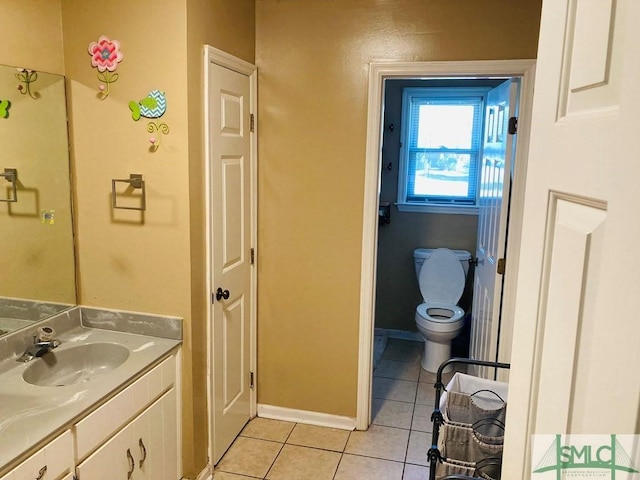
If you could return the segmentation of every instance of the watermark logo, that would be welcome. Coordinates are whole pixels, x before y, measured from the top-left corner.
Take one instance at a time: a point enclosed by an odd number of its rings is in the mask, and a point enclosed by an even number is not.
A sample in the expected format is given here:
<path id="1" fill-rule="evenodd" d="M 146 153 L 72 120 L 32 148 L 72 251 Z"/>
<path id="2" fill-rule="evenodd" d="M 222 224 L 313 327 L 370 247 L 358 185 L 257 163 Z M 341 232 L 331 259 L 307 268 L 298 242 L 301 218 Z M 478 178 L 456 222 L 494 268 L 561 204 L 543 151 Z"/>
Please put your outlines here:
<path id="1" fill-rule="evenodd" d="M 640 435 L 534 435 L 532 445 L 532 480 L 561 480 L 565 479 L 578 480 L 586 479 L 617 480 L 640 480 Z"/>

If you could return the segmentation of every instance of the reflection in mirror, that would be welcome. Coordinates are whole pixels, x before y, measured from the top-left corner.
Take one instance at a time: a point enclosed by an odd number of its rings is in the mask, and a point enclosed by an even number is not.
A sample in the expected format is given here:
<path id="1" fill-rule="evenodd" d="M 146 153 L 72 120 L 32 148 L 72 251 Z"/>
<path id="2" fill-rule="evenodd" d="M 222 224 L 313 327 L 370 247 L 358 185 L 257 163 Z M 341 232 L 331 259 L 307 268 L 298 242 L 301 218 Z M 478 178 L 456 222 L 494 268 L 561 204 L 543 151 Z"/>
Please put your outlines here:
<path id="1" fill-rule="evenodd" d="M 75 305 L 76 301 L 74 251 L 65 88 L 64 76 L 0 65 L 0 273 L 0 336 L 11 332 Z"/>

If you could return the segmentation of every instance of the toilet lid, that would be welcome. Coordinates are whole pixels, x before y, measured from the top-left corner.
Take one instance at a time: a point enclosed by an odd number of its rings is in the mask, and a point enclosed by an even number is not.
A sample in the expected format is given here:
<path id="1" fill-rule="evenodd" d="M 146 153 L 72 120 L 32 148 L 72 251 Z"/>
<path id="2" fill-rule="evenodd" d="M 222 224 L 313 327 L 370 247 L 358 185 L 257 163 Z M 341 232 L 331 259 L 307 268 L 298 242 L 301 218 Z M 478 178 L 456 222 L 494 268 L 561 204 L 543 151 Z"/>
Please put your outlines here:
<path id="1" fill-rule="evenodd" d="M 419 276 L 419 282 L 420 290 L 425 302 L 440 302 L 449 303 L 455 305 L 459 300 L 463 292 L 465 284 L 465 274 L 459 259 L 450 249 L 435 249 L 424 262 L 421 268 Z"/>

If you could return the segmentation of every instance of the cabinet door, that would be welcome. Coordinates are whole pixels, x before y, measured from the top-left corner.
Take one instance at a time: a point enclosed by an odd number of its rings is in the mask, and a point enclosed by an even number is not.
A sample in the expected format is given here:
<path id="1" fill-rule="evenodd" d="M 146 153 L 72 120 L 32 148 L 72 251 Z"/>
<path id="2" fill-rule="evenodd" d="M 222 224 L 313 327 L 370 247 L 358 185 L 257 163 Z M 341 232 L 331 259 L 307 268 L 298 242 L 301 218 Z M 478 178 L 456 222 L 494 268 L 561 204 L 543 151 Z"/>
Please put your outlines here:
<path id="1" fill-rule="evenodd" d="M 175 389 L 171 389 L 142 413 L 111 439 L 99 448 L 77 467 L 78 480 L 177 480 L 180 474 L 177 470 L 178 453 L 177 444 L 177 417 Z"/>
<path id="2" fill-rule="evenodd" d="M 140 417 L 136 425 L 134 433 L 134 440 L 137 446 L 138 462 L 136 466 L 139 470 L 141 480 L 164 479 L 161 471 L 158 472 L 157 466 L 163 454 L 162 447 L 163 442 L 162 433 L 155 428 L 152 429 L 152 424 L 162 423 L 162 398 L 149 407 Z"/>
<path id="3" fill-rule="evenodd" d="M 58 479 L 62 474 L 73 472 L 73 462 L 72 439 L 70 431 L 67 431 L 32 455 L 10 472 L 4 476 L 0 480 L 53 480 Z"/>
<path id="4" fill-rule="evenodd" d="M 133 456 L 137 454 L 137 450 L 131 447 L 134 445 L 134 428 L 137 420 L 134 420 L 131 424 L 123 429 L 110 440 L 104 444 L 77 467 L 76 469 L 79 480 L 138 480 L 138 477 L 134 476 L 136 472 L 136 458 Z"/>
<path id="5" fill-rule="evenodd" d="M 136 422 L 135 435 L 135 440 L 138 450 L 139 460 L 137 466 L 145 480 L 175 480 L 181 477 L 178 471 L 177 421 L 176 398 L 176 392 L 173 388 L 163 396 L 141 415 L 140 421 Z"/>
<path id="6" fill-rule="evenodd" d="M 181 450 L 180 446 L 181 442 L 179 435 L 178 424 L 178 408 L 177 391 L 174 389 L 166 394 L 162 404 L 163 418 L 163 430 L 162 434 L 163 442 L 163 461 L 162 466 L 166 480 L 177 480 L 182 478 L 181 463 Z"/>

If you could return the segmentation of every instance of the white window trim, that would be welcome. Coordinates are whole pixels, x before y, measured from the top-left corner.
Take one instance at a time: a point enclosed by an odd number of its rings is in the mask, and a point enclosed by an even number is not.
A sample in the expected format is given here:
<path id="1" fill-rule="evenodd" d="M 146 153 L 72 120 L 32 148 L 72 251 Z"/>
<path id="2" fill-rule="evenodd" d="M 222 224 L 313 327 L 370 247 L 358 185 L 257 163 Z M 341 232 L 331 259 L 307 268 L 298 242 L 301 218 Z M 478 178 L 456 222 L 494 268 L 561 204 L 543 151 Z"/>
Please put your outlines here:
<path id="1" fill-rule="evenodd" d="M 414 202 L 396 202 L 395 204 L 399 212 L 418 213 L 456 214 L 471 215 L 478 215 L 479 210 L 478 206 L 464 205 L 426 204 Z"/>
<path id="2" fill-rule="evenodd" d="M 486 96 L 491 87 L 410 87 L 403 90 L 401 130 L 400 138 L 402 142 L 399 155 L 399 167 L 397 197 L 396 207 L 400 212 L 423 213 L 478 215 L 479 192 L 476 187 L 476 198 L 474 205 L 455 205 L 440 203 L 407 202 L 408 147 L 406 149 L 408 133 L 411 98 L 417 96 L 419 92 L 424 92 L 425 88 L 429 90 L 428 97 L 450 97 L 455 92 L 455 97 L 482 97 L 481 104 L 483 123 L 480 135 L 478 155 L 478 162 L 482 161 L 483 152 L 484 116 L 484 111 L 486 103 Z M 479 184 L 481 168 L 478 164 L 476 175 L 476 186 Z"/>

